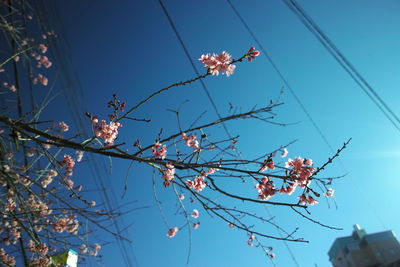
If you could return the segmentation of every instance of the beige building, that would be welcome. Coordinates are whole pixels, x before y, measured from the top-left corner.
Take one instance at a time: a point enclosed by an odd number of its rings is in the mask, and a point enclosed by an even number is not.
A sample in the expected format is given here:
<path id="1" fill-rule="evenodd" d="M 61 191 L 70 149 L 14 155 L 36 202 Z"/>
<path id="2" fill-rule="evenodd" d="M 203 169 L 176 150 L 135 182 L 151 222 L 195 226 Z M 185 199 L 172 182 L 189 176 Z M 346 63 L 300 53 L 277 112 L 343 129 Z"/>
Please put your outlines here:
<path id="1" fill-rule="evenodd" d="M 354 230 L 351 236 L 337 238 L 332 245 L 328 253 L 330 261 L 334 267 L 400 267 L 400 245 L 393 231 L 386 231 L 377 233 L 369 234 L 358 225 L 354 225 Z"/>

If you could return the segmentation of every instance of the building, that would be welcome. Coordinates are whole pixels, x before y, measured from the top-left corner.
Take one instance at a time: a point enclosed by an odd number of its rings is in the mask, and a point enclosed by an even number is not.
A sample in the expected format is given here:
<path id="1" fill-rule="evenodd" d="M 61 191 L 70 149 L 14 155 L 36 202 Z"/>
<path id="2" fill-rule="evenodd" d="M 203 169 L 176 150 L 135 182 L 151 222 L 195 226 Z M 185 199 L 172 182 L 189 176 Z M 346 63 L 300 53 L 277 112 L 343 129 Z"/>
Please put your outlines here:
<path id="1" fill-rule="evenodd" d="M 52 262 L 54 266 L 71 267 L 77 267 L 78 257 L 78 253 L 71 249 L 69 249 L 69 250 L 51 257 Z"/>
<path id="2" fill-rule="evenodd" d="M 332 245 L 328 253 L 329 259 L 334 267 L 400 267 L 400 245 L 398 240 L 397 240 L 393 231 L 386 231 L 377 233 L 369 234 L 358 225 L 354 225 L 354 230 L 351 236 L 337 238 Z"/>

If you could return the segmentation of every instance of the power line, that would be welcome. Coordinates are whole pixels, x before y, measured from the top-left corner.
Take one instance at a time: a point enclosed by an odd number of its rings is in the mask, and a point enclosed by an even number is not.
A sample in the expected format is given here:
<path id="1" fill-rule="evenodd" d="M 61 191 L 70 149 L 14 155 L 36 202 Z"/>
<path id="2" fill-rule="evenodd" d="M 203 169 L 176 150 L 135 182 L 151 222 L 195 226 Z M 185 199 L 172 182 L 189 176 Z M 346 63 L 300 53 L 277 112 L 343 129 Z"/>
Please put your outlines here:
<path id="1" fill-rule="evenodd" d="M 181 45 L 183 50 L 189 61 L 194 71 L 197 76 L 201 76 L 196 66 L 193 61 L 191 56 L 176 27 L 168 11 L 161 0 L 158 0 L 161 7 L 162 7 L 163 11 L 169 22 L 175 34 Z M 223 118 L 222 117 L 219 112 L 217 106 L 210 93 L 203 80 L 198 80 L 200 81 L 202 88 L 206 94 L 208 99 L 210 102 L 219 119 Z M 222 122 L 222 125 L 226 133 L 229 138 L 233 138 L 229 131 L 225 123 L 226 122 Z"/>
<path id="2" fill-rule="evenodd" d="M 317 39 L 328 51 L 350 76 L 357 84 L 362 90 L 373 102 L 398 131 L 400 131 L 400 119 L 379 95 L 376 91 L 359 72 L 354 66 L 344 55 L 339 49 L 323 31 L 318 25 L 295 0 L 280 0 L 285 3 L 288 8 L 295 13 L 295 14 L 306 27 Z"/>
<path id="3" fill-rule="evenodd" d="M 393 125 L 400 131 L 400 128 L 395 121 L 399 122 L 399 119 L 396 115 L 390 108 L 379 96 L 366 80 L 355 68 L 345 56 L 341 52 L 322 30 L 295 0 L 282 0 L 295 14 L 308 29 L 328 51 L 367 95 L 382 112 Z M 365 196 L 367 200 L 366 203 L 372 209 L 377 220 L 383 227 L 385 229 L 387 228 L 377 211 L 369 201 L 369 197 L 365 195 L 365 192 L 359 189 L 357 185 L 350 179 L 354 189 L 359 191 L 359 193 Z M 392 119 L 389 114 L 393 115 Z M 373 98 L 374 95 L 377 99 Z"/>
<path id="4" fill-rule="evenodd" d="M 266 58 L 280 78 L 293 97 L 304 113 L 316 131 L 327 146 L 329 148 L 330 152 L 334 154 L 336 152 L 331 145 L 329 141 L 326 136 L 317 124 L 299 97 L 295 92 L 290 84 L 271 56 L 269 52 L 265 49 L 263 44 L 259 40 L 253 31 L 244 19 L 237 9 L 230 0 L 226 0 L 232 9 L 235 14 L 241 22 L 247 31 L 256 43 L 260 49 L 264 53 L 262 53 Z M 346 171 L 344 164 L 340 161 L 342 168 Z"/>
<path id="5" fill-rule="evenodd" d="M 161 0 L 158 0 L 158 1 L 174 32 L 181 45 L 181 46 L 191 65 L 194 71 L 197 76 L 201 76 L 197 69 L 196 65 L 195 65 L 191 56 L 187 48 L 176 27 L 168 11 Z M 214 100 L 213 99 L 207 87 L 203 81 L 204 80 L 200 80 L 203 89 L 206 94 L 208 99 L 212 105 L 213 108 L 219 119 L 223 118 L 222 117 L 219 112 Z M 226 133 L 229 138 L 233 138 L 228 128 L 224 122 L 222 122 L 223 127 Z M 268 257 L 273 265 L 273 266 L 277 266 L 276 265 L 273 260 L 269 257 Z M 236 153 L 241 159 L 241 156 L 237 149 Z M 293 252 L 289 251 L 293 259 L 294 257 Z M 285 244 L 287 249 L 290 250 L 290 249 L 287 244 Z M 295 262 L 298 267 L 297 261 L 295 261 Z M 270 212 L 267 209 L 268 213 Z"/>
<path id="6" fill-rule="evenodd" d="M 86 124 L 82 117 L 84 113 L 82 109 L 84 100 L 82 87 L 79 82 L 79 80 L 70 63 L 65 56 L 67 49 L 66 47 L 62 46 L 62 42 L 53 41 L 51 37 L 47 40 L 50 42 L 52 48 L 50 51 L 60 64 L 63 75 L 62 88 L 65 94 L 65 98 L 68 103 L 74 123 L 77 129 L 80 129 L 84 136 L 90 136 L 86 130 Z M 117 202 L 115 192 L 113 186 L 109 183 L 110 179 L 105 179 L 100 170 L 97 160 L 91 153 L 88 154 L 90 171 L 95 180 L 95 185 L 101 193 L 102 200 L 108 211 L 112 211 Z M 134 266 L 137 262 L 132 246 L 129 243 L 130 249 L 129 253 L 124 241 L 119 237 L 126 236 L 129 238 L 129 233 L 127 229 L 122 232 L 124 223 L 122 218 L 112 217 L 113 225 L 118 236 L 115 236 L 119 249 L 126 266 Z M 58 31 L 62 31 L 64 29 L 60 20 L 56 20 L 50 15 L 53 14 L 58 18 L 57 10 L 54 6 L 46 4 L 40 1 L 36 1 L 36 9 L 40 21 L 40 25 L 46 33 L 48 29 L 54 29 L 54 27 L 58 26 Z M 110 190 L 111 196 L 109 194 L 106 190 Z M 104 160 L 102 157 L 101 159 L 104 165 Z M 52 23 L 49 23 L 51 19 Z M 57 21 L 57 26 L 55 23 Z"/>

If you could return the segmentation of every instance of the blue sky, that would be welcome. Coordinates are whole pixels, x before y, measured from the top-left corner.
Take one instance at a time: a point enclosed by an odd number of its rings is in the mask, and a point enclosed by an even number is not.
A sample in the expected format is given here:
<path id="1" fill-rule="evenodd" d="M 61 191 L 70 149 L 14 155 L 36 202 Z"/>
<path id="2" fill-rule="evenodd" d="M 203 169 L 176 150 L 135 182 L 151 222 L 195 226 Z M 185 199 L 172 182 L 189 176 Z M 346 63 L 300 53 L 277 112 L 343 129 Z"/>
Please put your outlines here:
<path id="1" fill-rule="evenodd" d="M 300 266 L 330 266 L 327 253 L 335 238 L 350 234 L 353 224 L 358 223 L 370 233 L 390 229 L 400 233 L 397 191 L 399 186 L 397 168 L 400 157 L 399 133 L 292 13 L 281 1 L 242 1 L 232 0 L 281 70 L 333 147 L 338 148 L 351 136 L 352 142 L 340 157 L 342 164 L 335 162 L 321 175 L 327 177 L 349 173 L 346 177 L 333 183 L 338 209 L 324 201 L 311 209 L 314 218 L 330 225 L 344 227 L 343 231 L 328 230 L 312 223 L 285 209 L 272 207 L 268 210 L 276 216 L 276 221 L 290 230 L 300 226 L 298 234 L 308 240 L 310 244 L 294 243 L 288 244 Z M 119 1 L 114 6 L 108 1 L 66 1 L 57 6 L 64 32 L 59 35 L 68 40 L 70 59 L 84 91 L 85 110 L 104 117 L 107 113 L 105 105 L 114 92 L 131 106 L 154 91 L 166 85 L 193 77 L 193 71 L 157 1 Z M 400 114 L 399 100 L 400 71 L 399 1 L 353 0 L 321 1 L 309 0 L 299 2 L 396 113 Z M 204 53 L 227 51 L 235 57 L 242 56 L 254 42 L 234 14 L 226 1 L 167 0 L 165 3 L 194 60 Z M 188 246 L 187 234 L 184 230 L 171 240 L 165 236 L 166 230 L 153 199 L 151 169 L 134 166 L 125 201 L 137 200 L 136 206 L 151 206 L 131 213 L 124 218 L 126 223 L 134 222 L 130 231 L 135 255 L 139 266 L 185 266 Z M 299 139 L 289 150 L 289 157 L 302 156 L 312 158 L 318 167 L 332 154 L 286 88 L 282 99 L 283 105 L 275 110 L 277 121 L 296 124 L 284 127 L 246 121 L 227 124 L 232 134 L 240 134 L 238 148 L 245 158 L 263 154 L 283 144 Z M 246 234 L 228 228 L 225 223 L 209 217 L 200 209 L 202 226 L 193 232 L 192 251 L 189 266 L 273 266 L 260 250 L 246 245 Z M 232 77 L 209 77 L 205 81 L 222 114 L 227 114 L 231 103 L 244 109 L 267 103 L 278 96 L 283 83 L 263 56 L 253 62 L 240 64 Z M 170 133 L 177 129 L 174 115 L 165 109 L 178 107 L 183 100 L 190 100 L 183 108 L 186 126 L 203 111 L 207 111 L 204 121 L 218 118 L 198 82 L 164 94 L 144 106 L 137 115 L 152 118 L 152 124 L 126 123 L 120 132 L 120 139 L 134 141 L 139 137 L 144 144 L 153 142 L 161 128 Z M 174 215 L 176 209 L 172 193 L 163 189 L 160 182 L 159 192 L 171 225 L 182 225 L 185 219 Z M 115 160 L 110 182 L 119 198 L 129 163 Z M 275 266 L 295 266 L 283 243 L 265 239 L 265 244 L 272 245 L 277 256 Z M 115 245 L 109 245 L 104 250 L 104 266 L 124 266 Z M 260 228 L 267 233 L 276 234 L 275 229 L 263 224 Z M 216 127 L 214 135 L 225 139 L 222 129 Z M 258 207 L 259 214 L 266 214 L 265 208 Z M 232 190 L 242 190 L 236 185 L 232 185 Z M 191 208 L 199 208 L 194 204 L 186 204 Z M 90 187 L 92 180 L 85 178 Z M 82 170 L 81 177 L 88 175 Z"/>

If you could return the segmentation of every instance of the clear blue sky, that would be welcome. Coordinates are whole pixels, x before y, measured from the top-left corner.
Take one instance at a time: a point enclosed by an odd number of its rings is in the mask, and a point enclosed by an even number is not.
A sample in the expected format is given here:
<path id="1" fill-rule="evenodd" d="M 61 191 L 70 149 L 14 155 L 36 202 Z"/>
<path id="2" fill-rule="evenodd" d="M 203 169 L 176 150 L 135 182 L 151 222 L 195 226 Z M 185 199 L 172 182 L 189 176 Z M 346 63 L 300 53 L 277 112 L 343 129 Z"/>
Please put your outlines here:
<path id="1" fill-rule="evenodd" d="M 334 183 L 338 210 L 323 201 L 311 209 L 315 218 L 330 225 L 344 227 L 343 231 L 329 230 L 314 224 L 283 208 L 270 208 L 277 222 L 290 230 L 300 226 L 298 234 L 308 240 L 309 244 L 289 243 L 290 247 L 300 266 L 330 266 L 327 253 L 335 238 L 350 234 L 353 224 L 358 223 L 370 233 L 390 229 L 400 233 L 397 166 L 400 159 L 400 134 L 281 1 L 244 1 L 232 0 L 286 77 L 334 148 L 338 148 L 351 136 L 353 140 L 340 159 L 344 166 L 335 161 L 321 176 L 327 177 L 349 173 L 346 177 Z M 114 92 L 131 106 L 150 93 L 168 84 L 193 77 L 194 73 L 157 1 L 121 1 L 112 5 L 110 1 L 64 1 L 57 6 L 69 45 L 70 59 L 82 85 L 86 105 L 82 110 L 105 116 L 105 104 Z M 400 32 L 399 2 L 395 0 L 376 1 L 372 0 L 298 1 L 375 88 L 396 113 L 400 114 L 398 102 L 400 95 Z M 243 54 L 254 43 L 230 8 L 226 1 L 167 0 L 165 3 L 194 59 L 205 53 L 227 51 L 237 57 Z M 151 189 L 151 170 L 135 165 L 130 178 L 126 201 L 137 200 L 136 206 L 149 205 L 148 209 L 133 212 L 124 219 L 126 223 L 134 223 L 130 231 L 135 255 L 139 266 L 185 266 L 188 243 L 185 230 L 172 239 L 165 237 L 167 231 L 156 208 Z M 240 134 L 239 147 L 245 158 L 265 153 L 282 144 L 299 139 L 289 150 L 289 157 L 302 156 L 312 158 L 318 167 L 332 154 L 287 90 L 282 99 L 285 104 L 276 110 L 278 122 L 300 122 L 295 125 L 283 127 L 245 121 L 227 125 L 233 134 Z M 201 227 L 193 232 L 191 266 L 273 266 L 260 250 L 246 245 L 246 234 L 228 228 L 224 223 L 206 216 L 201 208 Z M 205 81 L 221 113 L 228 113 L 229 103 L 246 108 L 264 104 L 277 97 L 283 84 L 264 57 L 259 57 L 252 63 L 239 64 L 232 77 L 210 77 Z M 151 118 L 152 124 L 127 123 L 120 131 L 121 140 L 133 141 L 139 137 L 143 143 L 153 142 L 161 127 L 171 133 L 177 127 L 173 116 L 166 108 L 176 108 L 184 99 L 191 101 L 183 107 L 186 126 L 203 111 L 208 110 L 203 121 L 217 118 L 198 82 L 160 96 L 142 109 L 139 115 Z M 173 193 L 163 189 L 160 182 L 159 192 L 171 225 L 182 225 L 185 219 L 174 215 Z M 113 173 L 110 178 L 119 199 L 129 162 L 114 161 Z M 274 247 L 277 266 L 295 266 L 283 243 L 265 239 L 264 243 Z M 115 245 L 108 245 L 103 252 L 105 266 L 124 266 Z M 262 224 L 261 229 L 267 233 L 276 234 L 275 228 Z M 215 134 L 224 138 L 223 132 L 218 128 Z M 92 180 L 88 177 L 84 179 L 89 187 Z M 265 210 L 260 207 L 257 212 L 265 214 Z M 188 206 L 198 208 L 195 203 Z"/>

